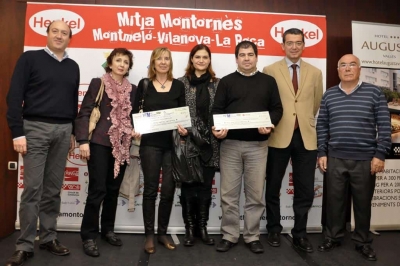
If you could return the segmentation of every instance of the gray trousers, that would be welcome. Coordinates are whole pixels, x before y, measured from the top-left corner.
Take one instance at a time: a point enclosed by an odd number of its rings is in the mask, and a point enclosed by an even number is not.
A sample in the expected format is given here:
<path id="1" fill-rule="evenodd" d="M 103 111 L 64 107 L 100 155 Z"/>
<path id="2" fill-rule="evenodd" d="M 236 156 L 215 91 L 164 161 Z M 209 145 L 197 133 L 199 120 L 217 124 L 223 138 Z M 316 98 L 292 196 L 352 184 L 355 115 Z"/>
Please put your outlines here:
<path id="1" fill-rule="evenodd" d="M 56 231 L 57 219 L 60 209 L 60 191 L 63 183 L 65 167 L 70 143 L 70 138 L 72 130 L 72 124 L 52 124 L 41 122 L 24 120 L 24 131 L 27 142 L 27 154 L 23 156 L 24 170 L 24 189 L 21 196 L 19 214 L 21 234 L 16 243 L 16 250 L 20 250 L 29 252 L 33 252 L 35 239 L 37 231 L 37 222 L 38 216 L 40 221 L 39 234 L 41 244 L 51 241 L 56 238 Z"/>
<path id="2" fill-rule="evenodd" d="M 221 231 L 224 239 L 237 244 L 240 234 L 240 217 L 239 208 L 242 180 L 243 175 L 245 200 L 244 209 L 244 223 L 243 238 L 246 243 L 259 240 L 259 234 L 260 218 L 265 209 L 264 195 L 263 194 L 265 184 L 266 172 L 266 165 L 268 150 L 267 141 L 243 141 L 227 139 L 221 142 L 220 153 L 221 194 L 222 219 L 221 224 Z"/>
<path id="3" fill-rule="evenodd" d="M 355 227 L 354 231 L 352 235 L 352 240 L 358 245 L 370 244 L 372 240 L 371 234 L 369 233 L 371 216 L 371 203 L 375 187 L 376 175 L 371 175 L 371 161 L 358 161 L 328 157 L 326 177 L 326 184 L 327 192 L 326 196 L 327 202 L 326 230 L 325 231 L 326 237 L 336 241 L 341 241 L 345 235 L 346 211 L 347 206 L 348 192 L 350 187 L 352 196 L 354 213 Z"/>

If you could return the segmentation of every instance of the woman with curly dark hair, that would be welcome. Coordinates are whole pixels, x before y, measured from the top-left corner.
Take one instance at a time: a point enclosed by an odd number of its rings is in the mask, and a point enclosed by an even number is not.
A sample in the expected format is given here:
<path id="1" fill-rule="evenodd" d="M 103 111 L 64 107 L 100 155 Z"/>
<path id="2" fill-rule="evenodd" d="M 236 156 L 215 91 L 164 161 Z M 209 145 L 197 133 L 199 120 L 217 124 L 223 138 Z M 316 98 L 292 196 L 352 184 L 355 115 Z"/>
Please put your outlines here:
<path id="1" fill-rule="evenodd" d="M 93 78 L 82 102 L 81 108 L 75 122 L 75 129 L 76 139 L 79 144 L 81 158 L 86 158 L 89 175 L 89 188 L 81 228 L 84 253 L 95 258 L 100 255 L 95 241 L 99 233 L 99 220 L 100 206 L 103 206 L 101 214 L 101 235 L 110 245 L 121 246 L 122 242 L 114 232 L 114 225 L 119 191 L 126 167 L 126 162 L 129 162 L 129 151 L 132 135 L 132 122 L 131 118 L 132 106 L 136 93 L 136 86 L 131 84 L 126 77 L 133 64 L 133 54 L 125 48 L 115 48 L 107 58 L 106 73 L 100 78 Z M 89 129 L 89 119 L 92 111 L 96 104 L 96 98 L 101 87 L 104 89 L 99 105 L 101 116 L 90 138 Z"/>

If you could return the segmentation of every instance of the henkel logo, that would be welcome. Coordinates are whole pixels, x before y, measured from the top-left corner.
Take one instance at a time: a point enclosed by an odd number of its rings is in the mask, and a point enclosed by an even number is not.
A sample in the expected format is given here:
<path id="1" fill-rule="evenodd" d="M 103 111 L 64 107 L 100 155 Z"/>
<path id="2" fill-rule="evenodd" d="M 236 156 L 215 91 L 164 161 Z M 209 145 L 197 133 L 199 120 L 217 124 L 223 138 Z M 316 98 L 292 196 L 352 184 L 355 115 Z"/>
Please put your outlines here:
<path id="1" fill-rule="evenodd" d="M 43 36 L 47 36 L 46 30 L 52 21 L 57 20 L 61 20 L 68 24 L 72 31 L 73 35 L 77 34 L 84 28 L 85 24 L 83 18 L 79 15 L 71 11 L 59 9 L 50 9 L 48 10 L 44 10 L 37 13 L 32 16 L 29 20 L 29 25 L 33 31 Z"/>
<path id="2" fill-rule="evenodd" d="M 79 181 L 79 168 L 71 167 L 66 167 L 65 170 L 64 175 L 65 177 L 65 181 L 69 182 L 71 181 L 75 182 Z"/>
<path id="3" fill-rule="evenodd" d="M 83 99 L 87 92 L 89 84 L 85 83 L 81 83 L 79 87 L 78 94 L 78 99 L 79 103 L 78 104 L 80 109 L 80 105 L 83 100 Z"/>
<path id="4" fill-rule="evenodd" d="M 301 20 L 287 20 L 276 23 L 271 29 L 270 32 L 272 38 L 279 43 L 282 43 L 283 37 L 283 33 L 287 30 L 291 28 L 297 28 L 303 31 L 305 40 L 305 47 L 309 47 L 315 45 L 321 41 L 323 37 L 323 33 L 321 29 L 316 25 L 310 22 Z"/>
<path id="5" fill-rule="evenodd" d="M 289 186 L 293 186 L 293 173 L 289 173 Z"/>
<path id="6" fill-rule="evenodd" d="M 67 157 L 67 161 L 74 165 L 81 166 L 86 166 L 87 164 L 85 159 L 81 158 L 80 154 L 79 147 L 75 147 L 75 148 L 72 153 L 69 153 Z"/>
<path id="7" fill-rule="evenodd" d="M 79 190 L 81 189 L 81 185 L 79 184 L 63 184 L 62 187 L 63 190 Z"/>

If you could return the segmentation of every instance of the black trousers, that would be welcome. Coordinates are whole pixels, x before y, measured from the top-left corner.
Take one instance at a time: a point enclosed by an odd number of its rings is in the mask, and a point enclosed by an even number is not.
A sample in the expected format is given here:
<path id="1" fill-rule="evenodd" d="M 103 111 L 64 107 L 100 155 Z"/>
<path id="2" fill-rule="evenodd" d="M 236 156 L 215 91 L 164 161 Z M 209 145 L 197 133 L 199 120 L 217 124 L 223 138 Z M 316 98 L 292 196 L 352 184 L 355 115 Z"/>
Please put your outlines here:
<path id="1" fill-rule="evenodd" d="M 289 161 L 291 158 L 293 170 L 293 180 L 294 190 L 293 207 L 295 218 L 295 223 L 291 232 L 294 238 L 299 238 L 306 237 L 306 229 L 308 217 L 308 212 L 313 203 L 314 195 L 314 184 L 317 155 L 317 150 L 305 150 L 300 130 L 296 129 L 293 134 L 292 140 L 288 147 L 284 149 L 269 147 L 267 163 L 266 194 L 267 228 L 268 232 L 280 233 L 282 230 L 282 226 L 280 222 L 280 192 L 282 181 Z"/>
<path id="2" fill-rule="evenodd" d="M 158 208 L 158 224 L 157 233 L 160 235 L 165 235 L 168 227 L 174 197 L 175 187 L 175 183 L 172 174 L 171 150 L 152 146 L 140 146 L 140 152 L 141 164 L 144 177 L 143 208 L 143 215 L 145 231 L 146 235 L 154 234 L 155 212 L 155 204 L 159 188 L 160 178 L 160 171 L 162 167 L 162 183 L 160 196 L 160 200 Z"/>
<path id="3" fill-rule="evenodd" d="M 327 202 L 326 227 L 325 233 L 327 238 L 337 241 L 341 241 L 345 234 L 346 210 L 348 199 L 348 192 L 350 187 L 353 203 L 355 225 L 355 229 L 352 236 L 352 240 L 358 245 L 362 245 L 371 243 L 372 239 L 369 232 L 371 215 L 371 203 L 375 187 L 376 176 L 370 174 L 371 166 L 371 161 L 363 161 L 347 160 L 330 157 L 328 157 L 328 161 L 326 177 L 326 181 L 327 193 L 326 198 Z"/>
<path id="4" fill-rule="evenodd" d="M 112 154 L 112 148 L 98 144 L 90 143 L 90 160 L 87 161 L 89 176 L 89 183 L 88 194 L 81 226 L 81 237 L 83 241 L 90 239 L 96 239 L 99 232 L 99 215 L 101 204 L 103 204 L 101 216 L 101 233 L 105 234 L 110 231 L 114 231 L 115 218 L 117 206 L 119 191 L 123 178 L 126 167 L 126 164 L 122 165 L 121 166 L 119 175 L 114 180 L 114 164 L 115 160 Z"/>
<path id="5" fill-rule="evenodd" d="M 203 183 L 199 182 L 189 183 L 182 183 L 181 190 L 181 196 L 187 198 L 192 197 L 196 197 L 202 201 L 211 200 L 212 192 L 211 193 L 212 183 L 216 171 L 214 167 L 207 167 L 203 166 L 203 175 L 204 181 Z"/>

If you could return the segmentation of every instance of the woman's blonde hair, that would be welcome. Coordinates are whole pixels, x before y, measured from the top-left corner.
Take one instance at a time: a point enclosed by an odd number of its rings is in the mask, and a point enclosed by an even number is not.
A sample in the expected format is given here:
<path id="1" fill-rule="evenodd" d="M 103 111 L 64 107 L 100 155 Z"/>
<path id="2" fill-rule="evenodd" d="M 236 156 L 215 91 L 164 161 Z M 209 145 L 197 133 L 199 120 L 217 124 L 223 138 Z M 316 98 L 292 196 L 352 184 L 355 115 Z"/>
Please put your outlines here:
<path id="1" fill-rule="evenodd" d="M 173 73 L 172 75 L 173 69 L 173 61 L 171 55 L 171 51 L 166 47 L 160 47 L 153 50 L 150 59 L 150 64 L 148 70 L 148 78 L 153 81 L 154 80 L 156 79 L 156 75 L 155 62 L 157 59 L 161 57 L 164 52 L 166 52 L 169 54 L 170 60 L 170 65 L 169 69 L 167 73 L 167 78 L 168 80 L 172 80 L 173 78 Z"/>

